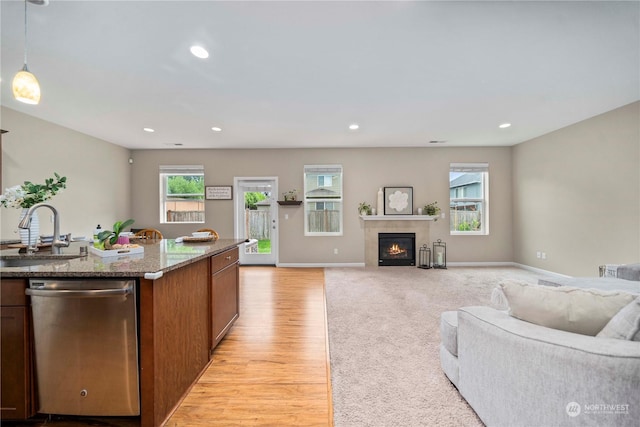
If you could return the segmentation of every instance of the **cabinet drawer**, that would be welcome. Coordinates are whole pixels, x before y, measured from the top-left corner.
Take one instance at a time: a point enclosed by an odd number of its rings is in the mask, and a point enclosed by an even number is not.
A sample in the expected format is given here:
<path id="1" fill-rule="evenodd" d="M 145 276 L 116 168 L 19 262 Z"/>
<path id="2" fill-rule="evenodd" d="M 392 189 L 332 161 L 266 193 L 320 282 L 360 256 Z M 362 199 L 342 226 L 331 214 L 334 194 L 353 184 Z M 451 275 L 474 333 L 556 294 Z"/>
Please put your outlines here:
<path id="1" fill-rule="evenodd" d="M 232 264 L 238 261 L 239 257 L 239 252 L 237 247 L 234 248 L 212 257 L 211 260 L 212 274 L 222 269 L 227 266 Z"/>
<path id="2" fill-rule="evenodd" d="M 19 279 L 0 280 L 0 301 L 3 306 L 27 306 L 25 290 L 27 286 L 26 280 Z"/>

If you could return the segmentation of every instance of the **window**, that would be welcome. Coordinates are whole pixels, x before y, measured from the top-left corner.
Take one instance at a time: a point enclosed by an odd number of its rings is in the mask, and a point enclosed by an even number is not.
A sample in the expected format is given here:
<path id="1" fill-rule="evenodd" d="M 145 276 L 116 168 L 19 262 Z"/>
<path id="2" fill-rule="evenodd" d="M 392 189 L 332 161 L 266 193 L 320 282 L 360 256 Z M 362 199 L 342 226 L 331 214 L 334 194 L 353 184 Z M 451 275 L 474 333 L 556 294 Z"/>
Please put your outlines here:
<path id="1" fill-rule="evenodd" d="M 460 235 L 489 235 L 488 206 L 488 163 L 451 163 L 449 177 L 450 187 L 450 233 Z"/>
<path id="2" fill-rule="evenodd" d="M 321 175 L 317 177 L 318 183 L 318 187 L 330 187 L 334 184 L 332 184 L 333 180 L 333 177 L 329 175 Z"/>
<path id="3" fill-rule="evenodd" d="M 305 220 L 305 236 L 338 236 L 343 234 L 343 226 L 342 169 L 342 165 L 304 165 L 304 198 Z"/>
<path id="4" fill-rule="evenodd" d="M 160 166 L 160 223 L 205 223 L 204 200 L 204 168 L 200 165 L 183 165 L 178 166 Z"/>

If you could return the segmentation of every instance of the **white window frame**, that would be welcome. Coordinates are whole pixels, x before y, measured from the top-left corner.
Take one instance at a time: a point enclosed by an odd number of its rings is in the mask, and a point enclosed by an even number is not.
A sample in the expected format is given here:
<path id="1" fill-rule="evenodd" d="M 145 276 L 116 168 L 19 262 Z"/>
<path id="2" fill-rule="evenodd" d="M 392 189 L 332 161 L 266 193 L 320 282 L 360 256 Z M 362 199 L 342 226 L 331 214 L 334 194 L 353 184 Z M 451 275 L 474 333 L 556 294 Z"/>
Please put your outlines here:
<path id="1" fill-rule="evenodd" d="M 343 200 L 344 196 L 344 183 L 343 181 L 344 173 L 342 165 L 304 165 L 303 183 L 304 189 L 303 188 L 304 219 L 304 236 L 342 236 L 344 228 L 343 220 L 344 212 L 344 204 Z M 308 231 L 309 227 L 309 204 L 318 202 L 333 203 L 340 206 L 339 225 L 339 231 L 335 232 L 314 232 Z M 339 197 L 322 198 L 311 198 L 307 197 L 306 185 L 307 181 L 307 174 L 312 173 L 316 174 L 325 171 L 335 174 L 337 169 L 339 170 L 340 180 L 340 185 L 339 189 L 340 195 Z M 326 185 L 320 186 L 317 187 L 326 187 Z M 316 184 L 320 184 L 317 180 Z"/>
<path id="2" fill-rule="evenodd" d="M 482 207 L 480 212 L 481 220 L 482 218 L 480 231 L 467 231 L 451 230 L 451 209 L 449 208 L 450 235 L 473 236 L 482 236 L 489 235 L 489 163 L 450 163 L 449 180 L 452 172 L 480 173 L 482 178 L 482 193 L 481 197 L 450 197 L 449 207 L 452 203 L 459 202 L 480 202 Z M 449 194 L 452 192 L 449 189 Z"/>
<path id="3" fill-rule="evenodd" d="M 167 202 L 167 177 L 170 176 L 182 175 L 187 176 L 200 175 L 204 178 L 204 165 L 160 165 L 159 170 L 159 206 L 160 224 L 200 224 L 205 223 L 206 210 L 204 212 L 202 221 L 168 221 L 166 217 L 166 212 L 165 205 Z M 203 207 L 204 205 L 204 191 L 203 193 Z"/>

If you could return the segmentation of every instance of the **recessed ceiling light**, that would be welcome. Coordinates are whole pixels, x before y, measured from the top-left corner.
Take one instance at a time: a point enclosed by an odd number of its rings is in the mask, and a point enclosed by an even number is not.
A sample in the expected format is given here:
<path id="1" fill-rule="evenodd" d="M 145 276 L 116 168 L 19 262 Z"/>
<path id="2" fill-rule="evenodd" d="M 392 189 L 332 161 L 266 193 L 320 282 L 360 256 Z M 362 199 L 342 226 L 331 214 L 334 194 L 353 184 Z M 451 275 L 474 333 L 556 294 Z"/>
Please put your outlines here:
<path id="1" fill-rule="evenodd" d="M 199 58 L 204 59 L 208 58 L 210 56 L 209 55 L 208 51 L 204 48 L 200 46 L 194 46 L 196 45 L 192 46 L 191 46 L 190 50 L 193 55 Z"/>
<path id="2" fill-rule="evenodd" d="M 357 123 L 353 123 L 349 125 L 349 129 L 352 130 L 357 130 L 359 129 L 359 125 Z"/>
<path id="3" fill-rule="evenodd" d="M 215 132 L 221 132 L 222 130 L 222 128 L 218 127 L 212 127 L 211 130 Z"/>
<path id="4" fill-rule="evenodd" d="M 155 130 L 151 128 L 146 127 L 142 129 L 146 132 L 152 133 L 156 131 Z"/>
<path id="5" fill-rule="evenodd" d="M 446 143 L 448 141 L 444 140 L 430 140 L 429 143 L 432 144 Z"/>
<path id="6" fill-rule="evenodd" d="M 499 128 L 504 129 L 509 127 L 512 125 L 509 123 L 504 123 L 499 125 Z"/>

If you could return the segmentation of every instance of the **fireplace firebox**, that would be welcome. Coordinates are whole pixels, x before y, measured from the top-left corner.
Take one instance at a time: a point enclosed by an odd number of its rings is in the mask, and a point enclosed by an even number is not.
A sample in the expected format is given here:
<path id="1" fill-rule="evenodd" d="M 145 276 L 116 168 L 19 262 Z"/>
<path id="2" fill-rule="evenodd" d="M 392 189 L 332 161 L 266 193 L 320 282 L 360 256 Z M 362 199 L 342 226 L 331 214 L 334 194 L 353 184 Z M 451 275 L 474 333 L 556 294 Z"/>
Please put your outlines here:
<path id="1" fill-rule="evenodd" d="M 378 233 L 379 266 L 415 266 L 416 259 L 415 254 L 415 233 Z"/>

